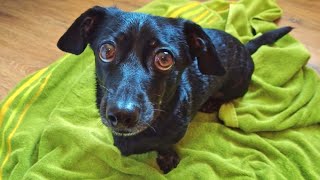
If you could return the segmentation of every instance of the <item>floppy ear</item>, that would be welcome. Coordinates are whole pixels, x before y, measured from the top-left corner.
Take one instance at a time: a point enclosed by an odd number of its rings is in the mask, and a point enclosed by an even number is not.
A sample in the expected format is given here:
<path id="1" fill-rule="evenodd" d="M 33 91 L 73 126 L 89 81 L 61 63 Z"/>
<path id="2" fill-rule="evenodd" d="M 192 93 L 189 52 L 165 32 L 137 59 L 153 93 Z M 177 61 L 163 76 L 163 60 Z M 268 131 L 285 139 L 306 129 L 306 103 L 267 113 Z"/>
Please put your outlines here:
<path id="1" fill-rule="evenodd" d="M 200 26 L 190 21 L 185 21 L 184 26 L 184 31 L 190 51 L 191 56 L 194 58 L 196 57 L 198 62 L 198 66 L 201 73 L 211 75 L 215 75 L 220 76 L 224 74 L 225 74 L 225 70 L 222 65 L 218 56 L 215 48 L 209 37 L 203 30 Z"/>
<path id="2" fill-rule="evenodd" d="M 88 40 L 93 31 L 95 27 L 103 17 L 106 13 L 106 9 L 102 7 L 98 6 L 89 9 L 79 16 L 59 40 L 57 44 L 58 48 L 66 52 L 72 53 L 77 55 L 82 53 L 87 45 L 88 44 Z"/>

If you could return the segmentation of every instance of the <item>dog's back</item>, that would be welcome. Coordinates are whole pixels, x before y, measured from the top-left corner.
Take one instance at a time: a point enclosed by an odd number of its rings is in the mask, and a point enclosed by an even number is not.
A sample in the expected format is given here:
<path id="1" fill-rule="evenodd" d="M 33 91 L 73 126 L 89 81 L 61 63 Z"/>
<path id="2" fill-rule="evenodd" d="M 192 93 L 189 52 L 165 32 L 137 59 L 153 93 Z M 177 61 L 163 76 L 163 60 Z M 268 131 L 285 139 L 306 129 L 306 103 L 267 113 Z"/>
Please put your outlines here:
<path id="1" fill-rule="evenodd" d="M 254 64 L 251 55 L 257 51 L 262 45 L 272 44 L 281 38 L 292 30 L 292 27 L 284 27 L 271 31 L 267 32 L 257 38 L 250 41 L 244 45 L 237 39 L 231 35 L 223 31 L 218 30 L 206 29 L 205 31 L 210 38 L 218 54 L 221 63 L 226 72 L 222 77 L 216 77 L 212 80 L 212 84 L 215 88 L 209 101 L 215 101 L 221 103 L 243 96 L 247 92 L 251 79 L 254 69 Z M 201 75 L 198 77 L 203 78 Z"/>

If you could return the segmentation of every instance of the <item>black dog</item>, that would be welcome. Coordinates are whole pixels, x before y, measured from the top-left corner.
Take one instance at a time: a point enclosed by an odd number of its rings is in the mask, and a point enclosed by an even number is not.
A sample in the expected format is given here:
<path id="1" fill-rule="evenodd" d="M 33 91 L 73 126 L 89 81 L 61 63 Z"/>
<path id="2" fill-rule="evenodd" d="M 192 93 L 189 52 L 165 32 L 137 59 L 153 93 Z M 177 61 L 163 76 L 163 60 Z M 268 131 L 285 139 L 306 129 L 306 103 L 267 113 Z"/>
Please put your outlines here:
<path id="1" fill-rule="evenodd" d="M 179 163 L 179 158 L 172 146 L 183 137 L 191 120 L 200 108 L 210 111 L 217 109 L 221 103 L 243 96 L 247 91 L 254 67 L 251 56 L 261 45 L 273 43 L 290 31 L 292 27 L 286 27 L 269 32 L 248 43 L 244 46 L 234 37 L 224 32 L 217 30 L 202 29 L 199 25 L 187 20 L 160 17 L 137 13 L 124 12 L 116 8 L 105 8 L 96 6 L 86 11 L 77 19 L 60 39 L 57 46 L 62 50 L 78 55 L 83 52 L 88 43 L 95 53 L 97 88 L 97 104 L 104 124 L 112 129 L 115 144 L 123 155 L 142 153 L 154 150 L 158 152 L 157 163 L 166 174 Z"/>

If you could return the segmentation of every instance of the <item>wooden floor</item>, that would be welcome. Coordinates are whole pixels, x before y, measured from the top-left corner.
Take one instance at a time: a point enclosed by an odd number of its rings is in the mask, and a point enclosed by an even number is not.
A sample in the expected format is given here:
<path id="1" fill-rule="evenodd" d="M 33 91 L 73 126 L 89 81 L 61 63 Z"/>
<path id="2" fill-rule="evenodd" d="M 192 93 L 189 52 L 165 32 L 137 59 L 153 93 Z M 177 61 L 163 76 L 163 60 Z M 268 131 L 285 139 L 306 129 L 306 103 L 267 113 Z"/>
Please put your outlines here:
<path id="1" fill-rule="evenodd" d="M 25 76 L 51 63 L 64 54 L 56 46 L 56 42 L 78 15 L 85 10 L 94 5 L 110 6 L 115 5 L 120 8 L 128 11 L 136 9 L 151 1 L 149 0 L 84 0 L 80 1 L 68 0 L 0 0 L 0 101 L 4 98 L 7 93 Z M 282 19 L 277 22 L 281 25 L 290 25 L 296 27 L 291 34 L 305 44 L 307 48 L 311 51 L 312 56 L 310 63 L 320 66 L 320 0 L 277 0 L 284 11 L 284 15 Z"/>

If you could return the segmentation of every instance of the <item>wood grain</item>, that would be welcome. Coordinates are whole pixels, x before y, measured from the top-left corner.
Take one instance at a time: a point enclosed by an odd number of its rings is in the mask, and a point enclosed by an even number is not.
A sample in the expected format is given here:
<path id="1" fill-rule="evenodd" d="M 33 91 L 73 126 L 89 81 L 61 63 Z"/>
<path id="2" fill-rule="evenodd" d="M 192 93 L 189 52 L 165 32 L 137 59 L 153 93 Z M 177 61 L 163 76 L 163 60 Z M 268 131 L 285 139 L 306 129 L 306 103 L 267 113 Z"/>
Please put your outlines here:
<path id="1" fill-rule="evenodd" d="M 74 20 L 81 13 L 94 5 L 111 6 L 115 5 L 120 8 L 129 11 L 136 9 L 151 1 L 149 0 L 88 0 L 84 1 L 64 0 L 58 0 L 54 1 L 48 0 L 0 0 L 0 100 L 2 100 L 11 89 L 22 79 L 29 74 L 48 65 L 64 54 L 56 46 L 56 42 Z M 284 16 L 279 22 L 280 25 L 291 25 L 297 28 L 291 34 L 305 44 L 307 48 L 311 51 L 312 56 L 311 63 L 316 64 L 320 67 L 320 13 L 317 12 L 320 7 L 320 0 L 278 0 L 279 4 L 284 10 Z"/>
<path id="2" fill-rule="evenodd" d="M 310 0 L 306 1 L 302 0 L 278 0 L 278 3 L 282 9 L 283 9 L 284 13 L 282 17 L 278 22 L 279 26 L 283 26 L 288 25 L 292 26 L 295 28 L 290 34 L 294 36 L 297 39 L 304 44 L 306 48 L 311 52 L 311 57 L 309 63 L 318 67 L 320 67 L 320 15 L 319 11 L 320 7 L 320 0 Z"/>

